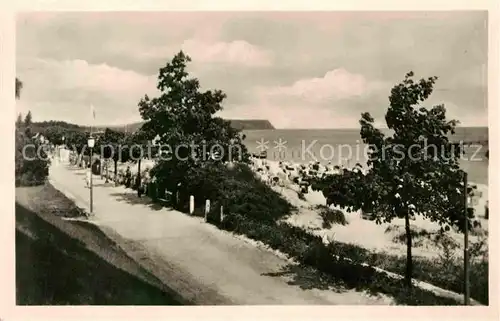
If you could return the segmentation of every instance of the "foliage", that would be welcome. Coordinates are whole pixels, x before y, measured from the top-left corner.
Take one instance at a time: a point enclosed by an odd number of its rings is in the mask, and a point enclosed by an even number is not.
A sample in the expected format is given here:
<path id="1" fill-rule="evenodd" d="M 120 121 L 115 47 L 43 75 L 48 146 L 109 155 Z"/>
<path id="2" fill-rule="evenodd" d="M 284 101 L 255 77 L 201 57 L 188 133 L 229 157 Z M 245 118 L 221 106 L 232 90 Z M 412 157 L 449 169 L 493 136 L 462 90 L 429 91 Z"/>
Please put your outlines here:
<path id="1" fill-rule="evenodd" d="M 304 267 L 313 267 L 326 275 L 320 277 L 322 287 L 326 283 L 330 286 L 367 291 L 374 294 L 383 293 L 393 297 L 398 304 L 417 305 L 457 305 L 456 300 L 439 297 L 428 291 L 419 288 L 405 289 L 401 280 L 395 279 L 382 272 L 379 272 L 370 266 L 362 265 L 360 258 L 364 259 L 367 255 L 368 251 L 358 247 L 336 242 L 326 245 L 322 243 L 320 238 L 300 228 L 284 223 L 278 223 L 257 221 L 236 213 L 229 213 L 220 227 L 226 230 L 245 235 L 268 245 L 272 248 L 286 254 L 300 263 Z M 283 271 L 287 273 L 290 277 L 291 272 Z"/>
<path id="2" fill-rule="evenodd" d="M 332 223 L 343 225 L 347 225 L 349 223 L 346 219 L 345 214 L 341 211 L 337 209 L 333 209 L 327 206 L 323 205 L 318 205 L 317 204 L 316 209 L 319 213 L 323 221 L 322 227 L 328 229 L 332 227 Z"/>
<path id="3" fill-rule="evenodd" d="M 124 146 L 126 134 L 125 133 L 112 130 L 113 129 L 106 128 L 103 135 L 99 137 L 96 141 L 94 149 L 96 153 L 100 153 L 103 158 L 107 159 L 111 159 L 116 162 L 120 160 L 125 157 L 126 153 Z"/>
<path id="4" fill-rule="evenodd" d="M 455 256 L 452 250 L 456 245 L 447 237 L 437 239 L 438 242 L 443 242 L 439 259 L 415 258 L 414 265 L 414 276 L 416 279 L 428 282 L 439 287 L 459 293 L 463 293 L 464 279 L 463 263 L 463 258 Z M 488 262 L 487 253 L 477 253 L 473 254 L 471 250 L 470 277 L 470 292 L 471 298 L 475 299 L 484 304 L 488 304 L 489 300 L 488 291 Z M 399 256 L 391 255 L 383 253 L 370 253 L 365 259 L 367 263 L 395 273 L 400 273 L 404 269 L 406 258 Z"/>
<path id="5" fill-rule="evenodd" d="M 109 128 L 106 128 L 103 136 L 99 137 L 96 141 L 94 149 L 95 153 L 99 153 L 105 160 L 109 159 L 113 160 L 114 166 L 114 174 L 115 182 L 117 177 L 118 165 L 118 161 L 124 162 L 128 160 L 128 150 L 125 145 L 126 141 L 126 134 L 123 132 L 116 131 Z"/>
<path id="6" fill-rule="evenodd" d="M 393 131 L 392 136 L 387 137 L 379 130 L 374 127 L 374 120 L 369 113 L 363 113 L 360 121 L 361 129 L 360 133 L 364 143 L 369 146 L 368 157 L 369 172 L 345 170 L 338 174 L 313 184 L 313 188 L 322 190 L 329 204 L 335 204 L 352 211 L 361 210 L 374 214 L 376 223 L 389 222 L 395 218 L 404 218 L 407 243 L 407 260 L 405 276 L 407 285 L 411 287 L 412 267 L 410 216 L 421 215 L 447 229 L 454 225 L 463 230 L 465 221 L 463 213 L 464 202 L 463 187 L 464 172 L 460 170 L 458 160 L 462 150 L 448 140 L 448 133 L 453 134 L 457 121 L 446 121 L 446 111 L 443 105 L 435 106 L 430 109 L 419 106 L 431 95 L 437 76 L 415 82 L 411 71 L 401 83 L 392 88 L 389 99 L 390 105 L 385 116 L 387 127 Z M 473 218 L 473 210 L 468 208 L 468 221 Z"/>
<path id="7" fill-rule="evenodd" d="M 140 127 L 138 130 L 132 133 L 128 133 L 124 135 L 122 139 L 123 145 L 123 151 L 122 155 L 123 161 L 132 161 L 137 162 L 144 158 L 148 158 L 154 155 L 150 154 L 149 148 L 151 147 L 150 142 L 154 137 L 154 133 L 148 133 Z"/>
<path id="8" fill-rule="evenodd" d="M 65 139 L 65 143 L 70 149 L 74 151 L 79 155 L 86 151 L 88 142 L 88 137 L 86 133 L 80 131 L 74 130 L 66 132 Z"/>
<path id="9" fill-rule="evenodd" d="M 24 122 L 24 128 L 25 134 L 29 137 L 31 137 L 33 133 L 32 128 L 32 115 L 30 110 L 25 117 Z"/>
<path id="10" fill-rule="evenodd" d="M 418 229 L 411 228 L 411 232 L 410 232 L 412 240 L 412 244 L 414 247 L 418 247 L 423 246 L 426 240 L 430 240 L 433 234 L 424 229 Z M 392 241 L 395 243 L 407 244 L 407 236 L 406 232 L 400 232 L 399 233 L 399 229 L 396 229 L 398 232 L 393 238 Z M 386 232 L 391 231 L 391 227 L 387 227 Z"/>
<path id="11" fill-rule="evenodd" d="M 32 119 L 31 112 L 28 112 L 23 123 L 21 114 L 19 114 L 16 122 L 15 139 L 15 186 L 27 186 L 40 185 L 44 183 L 48 174 L 48 168 L 50 163 L 45 152 L 41 147 L 38 141 L 33 140 L 31 137 L 31 127 Z M 22 83 L 16 76 L 16 99 L 20 99 L 20 94 L 22 87 Z"/>
<path id="12" fill-rule="evenodd" d="M 177 188 L 181 195 L 180 204 L 189 204 L 189 196 L 193 195 L 198 203 L 210 198 L 213 210 L 219 212 L 221 204 L 224 208 L 224 212 L 233 213 L 241 213 L 242 215 L 251 219 L 268 222 L 273 222 L 289 214 L 293 208 L 289 203 L 267 185 L 256 177 L 250 168 L 245 164 L 236 164 L 231 170 L 219 163 L 215 163 L 200 167 L 194 167 L 188 170 L 187 174 L 191 179 L 184 182 L 179 186 L 166 185 L 168 190 L 174 190 Z"/>
<path id="13" fill-rule="evenodd" d="M 48 128 L 53 127 L 57 127 L 62 128 L 68 131 L 74 131 L 87 132 L 89 128 L 69 123 L 62 121 L 54 121 L 52 120 L 50 121 L 33 122 L 32 127 L 34 132 L 45 132 Z"/>
<path id="14" fill-rule="evenodd" d="M 57 145 L 62 145 L 63 143 L 63 136 L 65 140 L 68 132 L 68 130 L 63 127 L 57 126 L 50 126 L 52 127 L 47 127 L 42 133 L 52 144 Z"/>
<path id="15" fill-rule="evenodd" d="M 21 94 L 21 91 L 23 87 L 23 84 L 21 80 L 19 80 L 16 76 L 15 81 L 15 95 L 16 99 L 19 99 Z"/>
<path id="16" fill-rule="evenodd" d="M 160 92 L 160 96 L 156 98 L 151 98 L 146 95 L 139 103 L 139 111 L 145 122 L 142 129 L 146 132 L 153 132 L 160 137 L 158 144 L 165 147 L 162 151 L 171 157 L 162 157 L 155 167 L 158 181 L 170 180 L 174 185 L 194 180 L 187 173 L 211 161 L 209 154 L 219 153 L 218 162 L 222 163 L 232 157 L 242 161 L 248 160 L 248 154 L 242 142 L 243 138 L 239 131 L 231 127 L 230 122 L 214 116 L 218 112 L 222 111 L 222 103 L 226 96 L 222 91 L 218 90 L 201 91 L 198 79 L 189 77 L 186 65 L 192 60 L 181 51 L 159 71 L 157 88 Z"/>
<path id="17" fill-rule="evenodd" d="M 142 127 L 136 131 L 130 134 L 127 134 L 124 139 L 125 147 L 126 159 L 138 163 L 137 175 L 134 181 L 133 188 L 138 189 L 140 185 L 141 179 L 141 163 L 142 159 L 147 158 L 152 158 L 153 154 L 150 142 L 154 138 L 156 134 L 152 131 L 148 131 Z"/>
<path id="18" fill-rule="evenodd" d="M 45 180 L 48 175 L 48 170 L 50 162 L 46 153 L 40 145 L 38 141 L 32 139 L 28 136 L 22 130 L 16 129 L 15 154 L 15 186 L 31 186 L 44 184 Z"/>
<path id="19" fill-rule="evenodd" d="M 23 126 L 23 122 L 22 115 L 23 114 L 19 113 L 16 120 L 16 128 L 21 128 Z"/>

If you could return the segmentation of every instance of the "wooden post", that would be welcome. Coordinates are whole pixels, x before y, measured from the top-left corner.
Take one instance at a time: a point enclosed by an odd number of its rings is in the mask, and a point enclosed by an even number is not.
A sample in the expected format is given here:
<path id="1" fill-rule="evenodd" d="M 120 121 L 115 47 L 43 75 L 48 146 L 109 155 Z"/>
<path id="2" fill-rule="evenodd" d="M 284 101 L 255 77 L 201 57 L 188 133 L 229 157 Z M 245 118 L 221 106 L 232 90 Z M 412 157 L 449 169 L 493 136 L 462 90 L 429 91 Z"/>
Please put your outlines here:
<path id="1" fill-rule="evenodd" d="M 181 183 L 178 183 L 177 186 L 175 198 L 176 198 L 175 200 L 175 204 L 177 207 L 180 203 L 180 191 Z"/>
<path id="2" fill-rule="evenodd" d="M 469 260 L 468 237 L 468 210 L 467 212 L 468 205 L 467 174 L 468 173 L 464 173 L 463 184 L 464 182 L 464 204 L 465 202 L 464 209 L 464 228 L 465 226 L 464 234 L 464 274 L 465 278 L 464 283 L 464 305 L 470 305 L 469 292 Z"/>
<path id="3" fill-rule="evenodd" d="M 189 213 L 191 216 L 194 212 L 194 197 L 192 194 L 190 197 L 189 212 Z"/>
<path id="4" fill-rule="evenodd" d="M 224 219 L 223 207 L 221 204 L 220 211 L 220 222 L 222 223 Z"/>
<path id="5" fill-rule="evenodd" d="M 205 209 L 205 222 L 209 221 L 208 220 L 208 215 L 210 211 L 210 200 L 208 199 L 206 200 Z"/>

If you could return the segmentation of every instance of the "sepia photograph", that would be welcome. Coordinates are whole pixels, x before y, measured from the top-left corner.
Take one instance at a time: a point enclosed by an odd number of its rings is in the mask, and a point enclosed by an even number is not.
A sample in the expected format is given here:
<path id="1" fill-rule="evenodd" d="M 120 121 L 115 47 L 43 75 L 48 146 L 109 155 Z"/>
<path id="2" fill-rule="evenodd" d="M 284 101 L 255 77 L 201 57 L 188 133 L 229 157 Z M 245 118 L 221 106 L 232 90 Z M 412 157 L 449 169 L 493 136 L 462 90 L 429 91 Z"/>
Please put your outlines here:
<path id="1" fill-rule="evenodd" d="M 17 306 L 92 305 L 100 306 L 269 305 L 419 306 L 489 306 L 489 207 L 488 52 L 488 10 L 456 11 L 285 11 L 17 12 L 15 19 L 16 46 L 15 100 L 15 178 L 15 298 Z"/>

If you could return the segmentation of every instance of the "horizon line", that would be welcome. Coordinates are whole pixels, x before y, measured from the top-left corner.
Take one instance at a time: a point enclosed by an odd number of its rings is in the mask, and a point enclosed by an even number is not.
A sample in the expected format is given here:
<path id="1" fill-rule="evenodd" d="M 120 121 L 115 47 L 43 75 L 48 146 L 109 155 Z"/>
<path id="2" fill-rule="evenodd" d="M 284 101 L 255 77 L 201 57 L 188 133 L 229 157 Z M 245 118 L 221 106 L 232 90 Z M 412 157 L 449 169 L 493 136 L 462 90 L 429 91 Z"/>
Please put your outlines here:
<path id="1" fill-rule="evenodd" d="M 359 130 L 360 127 L 321 127 L 317 128 L 311 127 L 308 128 L 306 127 L 301 128 L 297 127 L 276 127 L 273 129 L 242 129 L 247 131 L 268 130 L 338 130 Z M 125 127 L 138 124 L 144 121 L 139 121 L 127 124 L 110 125 L 108 124 L 79 124 L 70 122 L 63 120 L 43 120 L 41 121 L 35 121 L 32 123 L 38 123 L 54 121 L 55 122 L 64 122 L 68 124 L 75 125 L 81 127 L 102 127 L 106 128 Z M 457 125 L 456 128 L 490 128 L 487 124 L 485 125 Z M 227 119 L 230 120 L 256 120 L 267 121 L 273 125 L 271 121 L 264 119 Z M 390 129 L 386 126 L 375 126 L 375 128 L 380 129 Z"/>

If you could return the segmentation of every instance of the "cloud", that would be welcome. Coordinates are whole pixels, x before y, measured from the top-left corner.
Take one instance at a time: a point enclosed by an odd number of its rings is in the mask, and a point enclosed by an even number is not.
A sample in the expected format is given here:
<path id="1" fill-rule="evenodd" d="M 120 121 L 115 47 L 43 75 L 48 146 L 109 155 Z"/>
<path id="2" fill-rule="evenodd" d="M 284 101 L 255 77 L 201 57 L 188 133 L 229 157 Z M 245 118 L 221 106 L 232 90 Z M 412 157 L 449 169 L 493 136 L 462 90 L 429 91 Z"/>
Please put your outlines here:
<path id="1" fill-rule="evenodd" d="M 181 49 L 194 59 L 188 69 L 191 75 L 199 78 L 202 89 L 222 89 L 227 95 L 224 114 L 236 118 L 268 118 L 279 127 L 357 127 L 360 113 L 366 111 L 382 121 L 388 102 L 391 87 L 400 82 L 408 71 L 413 70 L 417 77 L 439 76 L 433 98 L 436 103 L 454 104 L 449 114 L 467 125 L 487 120 L 487 12 L 422 12 L 418 13 L 398 12 L 294 12 L 256 12 L 252 13 L 216 12 L 145 12 L 95 13 L 28 13 L 17 15 L 17 73 L 26 85 L 19 104 L 32 107 L 34 117 L 66 119 L 73 122 L 85 122 L 89 100 L 95 104 L 102 123 L 139 119 L 137 102 L 143 94 L 155 91 L 157 71 Z"/>
<path id="2" fill-rule="evenodd" d="M 19 111 L 26 113 L 28 108 L 32 108 L 32 112 L 40 117 L 51 117 L 58 120 L 69 109 L 73 114 L 70 121 L 79 123 L 84 122 L 89 123 L 88 105 L 93 104 L 100 113 L 100 117 L 106 117 L 108 121 L 113 121 L 132 110 L 137 115 L 137 103 L 144 94 L 154 94 L 156 90 L 156 77 L 152 75 L 145 75 L 129 70 L 124 70 L 104 64 L 90 64 L 84 60 L 69 60 L 59 61 L 47 59 L 33 59 L 24 62 L 27 67 L 18 75 L 23 80 L 24 84 Z"/>
<path id="3" fill-rule="evenodd" d="M 39 94 L 48 94 L 48 91 L 84 90 L 99 91 L 106 93 L 111 96 L 131 96 L 141 93 L 151 92 L 156 86 L 156 81 L 155 76 L 149 76 L 140 74 L 130 70 L 124 70 L 104 64 L 93 65 L 84 60 L 67 60 L 61 61 L 51 60 L 35 59 L 31 64 L 31 68 L 24 72 L 21 76 L 30 80 L 26 85 L 32 88 L 40 88 Z M 28 95 L 33 92 L 29 91 Z"/>
<path id="4" fill-rule="evenodd" d="M 134 52 L 137 58 L 146 59 L 152 59 L 171 58 L 177 53 L 182 50 L 193 59 L 193 63 L 198 64 L 212 63 L 251 67 L 261 67 L 270 66 L 273 61 L 273 55 L 271 51 L 262 49 L 243 40 L 238 40 L 229 42 L 204 40 L 199 38 L 185 40 L 180 46 L 167 46 L 153 47 L 149 50 L 142 50 Z M 116 53 L 121 52 L 126 49 L 116 45 L 112 50 Z"/>
<path id="5" fill-rule="evenodd" d="M 188 40 L 182 44 L 182 49 L 185 50 L 196 62 L 205 63 L 224 63 L 256 67 L 272 65 L 272 53 L 268 51 L 259 48 L 245 41 L 240 40 L 229 42 L 220 42 L 212 43 L 195 40 Z"/>
<path id="6" fill-rule="evenodd" d="M 359 115 L 339 112 L 333 107 L 327 107 L 309 106 L 298 103 L 285 105 L 281 104 L 277 104 L 267 101 L 260 101 L 247 105 L 240 105 L 238 109 L 232 109 L 224 110 L 220 115 L 221 117 L 241 119 L 267 119 L 277 128 L 303 129 L 312 128 L 351 128 L 355 127 L 359 119 Z"/>
<path id="7" fill-rule="evenodd" d="M 256 118 L 268 118 L 277 128 L 350 128 L 357 127 L 361 112 L 373 109 L 374 101 L 380 101 L 379 97 L 389 92 L 390 85 L 378 80 L 372 80 L 360 74 L 351 73 L 344 68 L 337 68 L 325 73 L 323 77 L 315 77 L 300 79 L 287 86 L 261 86 L 246 92 L 247 97 L 253 97 L 252 103 L 242 104 L 224 111 L 223 116 L 229 117 L 258 119 Z"/>
<path id="8" fill-rule="evenodd" d="M 260 89 L 264 94 L 272 98 L 290 96 L 293 98 L 300 98 L 306 102 L 317 103 L 322 103 L 327 101 L 342 100 L 357 97 L 368 94 L 377 89 L 383 86 L 381 82 L 369 82 L 363 75 L 351 73 L 343 68 L 328 71 L 322 78 L 311 78 L 299 80 L 289 86 L 281 86 L 268 89 L 270 90 Z"/>

